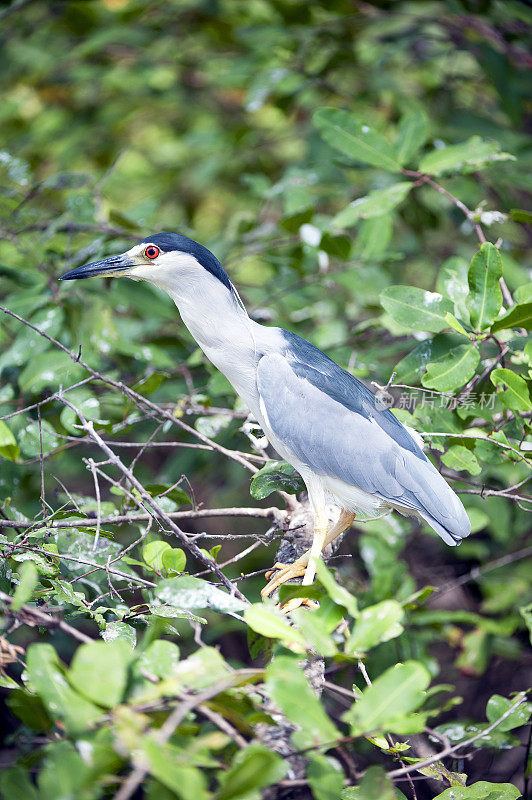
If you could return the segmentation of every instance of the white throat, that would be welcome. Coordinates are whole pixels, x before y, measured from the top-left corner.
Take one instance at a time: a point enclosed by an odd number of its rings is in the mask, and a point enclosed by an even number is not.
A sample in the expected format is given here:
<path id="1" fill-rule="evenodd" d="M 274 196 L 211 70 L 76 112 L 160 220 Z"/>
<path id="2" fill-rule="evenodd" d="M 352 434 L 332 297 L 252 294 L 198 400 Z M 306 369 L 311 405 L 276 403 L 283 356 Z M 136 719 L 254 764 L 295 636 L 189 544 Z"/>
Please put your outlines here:
<path id="1" fill-rule="evenodd" d="M 167 292 L 175 302 L 184 323 L 207 357 L 228 379 L 253 413 L 258 412 L 258 395 L 256 387 L 256 366 L 259 355 L 257 351 L 256 335 L 262 326 L 252 321 L 238 300 L 237 295 L 212 274 L 199 266 L 193 257 L 188 271 L 185 263 L 179 271 L 161 266 L 149 276 L 150 282 Z"/>

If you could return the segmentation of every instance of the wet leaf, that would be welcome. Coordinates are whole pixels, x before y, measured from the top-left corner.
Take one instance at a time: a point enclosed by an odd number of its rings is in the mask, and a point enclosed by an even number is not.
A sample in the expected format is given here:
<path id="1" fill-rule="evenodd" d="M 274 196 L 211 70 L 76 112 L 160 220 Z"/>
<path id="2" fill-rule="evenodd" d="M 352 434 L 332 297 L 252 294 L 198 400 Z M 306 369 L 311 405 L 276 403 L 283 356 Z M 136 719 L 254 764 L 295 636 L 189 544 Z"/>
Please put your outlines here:
<path id="1" fill-rule="evenodd" d="M 261 500 L 267 497 L 275 491 L 284 491 L 294 495 L 306 489 L 302 478 L 296 471 L 293 466 L 283 461 L 270 461 L 253 476 L 250 487 L 250 494 L 254 499 Z"/>

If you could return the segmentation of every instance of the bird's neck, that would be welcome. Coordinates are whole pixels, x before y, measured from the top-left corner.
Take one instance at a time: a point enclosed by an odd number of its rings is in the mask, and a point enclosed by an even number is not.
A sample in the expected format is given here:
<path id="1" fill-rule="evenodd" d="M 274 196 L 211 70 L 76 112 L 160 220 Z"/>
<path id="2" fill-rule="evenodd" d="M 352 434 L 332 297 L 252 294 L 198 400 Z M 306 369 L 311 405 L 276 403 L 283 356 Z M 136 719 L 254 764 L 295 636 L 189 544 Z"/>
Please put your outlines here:
<path id="1" fill-rule="evenodd" d="M 239 303 L 235 294 L 215 278 L 201 281 L 201 287 L 183 286 L 163 286 L 176 304 L 184 323 L 210 361 L 225 375 L 253 412 L 257 403 L 255 369 L 258 358 L 255 333 L 260 326 L 250 319 L 246 311 Z"/>

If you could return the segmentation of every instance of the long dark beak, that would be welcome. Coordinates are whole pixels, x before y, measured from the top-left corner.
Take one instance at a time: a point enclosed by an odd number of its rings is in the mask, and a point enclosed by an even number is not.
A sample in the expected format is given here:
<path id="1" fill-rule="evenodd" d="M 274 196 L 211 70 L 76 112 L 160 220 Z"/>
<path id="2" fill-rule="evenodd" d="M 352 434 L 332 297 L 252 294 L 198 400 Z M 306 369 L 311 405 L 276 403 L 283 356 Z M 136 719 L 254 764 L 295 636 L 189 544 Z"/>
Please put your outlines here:
<path id="1" fill-rule="evenodd" d="M 126 254 L 115 255 L 107 258 L 81 266 L 69 271 L 60 277 L 59 280 L 68 280 L 81 279 L 95 277 L 117 276 L 122 275 L 135 265 L 134 261 Z"/>

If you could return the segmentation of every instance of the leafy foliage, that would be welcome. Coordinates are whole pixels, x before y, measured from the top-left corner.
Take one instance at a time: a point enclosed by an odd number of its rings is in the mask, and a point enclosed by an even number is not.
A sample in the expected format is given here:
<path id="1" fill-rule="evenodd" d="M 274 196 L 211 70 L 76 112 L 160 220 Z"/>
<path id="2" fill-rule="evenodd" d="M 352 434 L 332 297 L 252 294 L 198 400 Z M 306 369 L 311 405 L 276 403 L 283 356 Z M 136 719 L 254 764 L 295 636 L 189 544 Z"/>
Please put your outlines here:
<path id="1" fill-rule="evenodd" d="M 2 631 L 0 642 L 0 681 L 5 693 L 5 762 L 0 781 L 1 797 L 43 800 L 145 797 L 149 800 L 242 800 L 261 796 L 354 800 L 515 799 L 526 786 L 527 690 L 532 604 L 529 565 L 532 358 L 530 259 L 530 139 L 526 136 L 530 98 L 524 37 L 532 15 L 523 2 L 309 3 L 290 0 L 149 3 L 138 0 L 35 1 L 3 5 L 0 188 L 2 326 L 0 330 L 0 520 Z M 281 603 L 304 594 L 320 604 L 283 615 L 271 601 L 259 601 L 265 567 L 275 562 L 274 541 L 289 558 L 309 516 L 300 475 L 269 451 L 228 382 L 206 361 L 165 295 L 145 284 L 116 281 L 61 285 L 55 278 L 67 269 L 127 248 L 153 230 L 177 230 L 207 244 L 223 260 L 255 319 L 297 330 L 363 380 L 378 382 L 378 400 L 426 439 L 432 458 L 465 502 L 474 534 L 454 550 L 399 515 L 361 522 L 312 587 L 282 586 Z"/>

